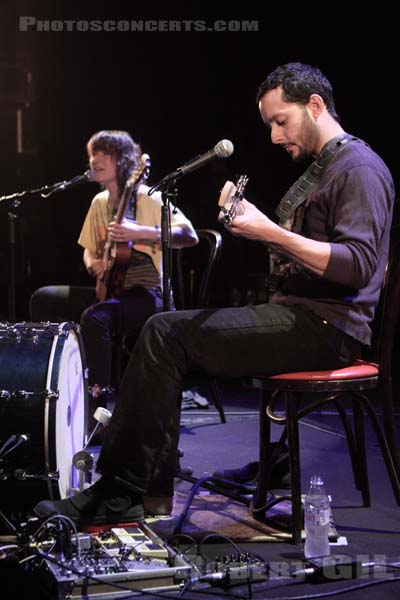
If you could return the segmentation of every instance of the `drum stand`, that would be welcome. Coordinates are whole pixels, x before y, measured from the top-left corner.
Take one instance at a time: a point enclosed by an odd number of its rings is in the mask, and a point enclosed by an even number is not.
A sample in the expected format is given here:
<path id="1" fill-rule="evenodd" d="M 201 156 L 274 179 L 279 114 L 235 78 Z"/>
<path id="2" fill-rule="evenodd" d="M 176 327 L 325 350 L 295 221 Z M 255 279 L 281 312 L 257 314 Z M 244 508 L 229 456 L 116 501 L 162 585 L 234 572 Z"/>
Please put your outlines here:
<path id="1" fill-rule="evenodd" d="M 3 444 L 0 449 L 0 464 L 3 460 L 3 457 L 10 453 L 20 445 L 25 442 L 29 438 L 24 434 L 18 436 L 14 434 L 9 437 Z M 14 525 L 9 520 L 4 513 L 0 509 L 0 521 L 5 527 L 12 535 L 18 536 L 18 531 Z M 7 479 L 7 475 L 2 475 L 2 479 Z"/>

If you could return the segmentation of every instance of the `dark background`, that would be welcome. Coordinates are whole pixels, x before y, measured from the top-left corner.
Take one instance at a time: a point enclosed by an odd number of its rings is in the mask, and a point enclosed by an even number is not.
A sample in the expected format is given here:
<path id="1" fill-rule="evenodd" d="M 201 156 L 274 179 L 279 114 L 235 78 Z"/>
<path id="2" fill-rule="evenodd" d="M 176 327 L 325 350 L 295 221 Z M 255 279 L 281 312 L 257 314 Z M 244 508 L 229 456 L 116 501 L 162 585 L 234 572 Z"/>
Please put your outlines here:
<path id="1" fill-rule="evenodd" d="M 238 9 L 229 4 L 188 1 L 183 3 L 109 3 L 105 7 L 93 2 L 2 2 L 0 53 L 0 196 L 72 178 L 87 169 L 85 143 L 93 132 L 102 129 L 126 129 L 152 158 L 152 183 L 181 164 L 214 146 L 219 139 L 227 138 L 233 141 L 236 150 L 228 160 L 217 160 L 180 181 L 180 206 L 196 227 L 217 227 L 223 235 L 223 251 L 213 301 L 217 305 L 232 304 L 239 294 L 240 302 L 246 303 L 249 291 L 262 300 L 266 253 L 261 245 L 231 237 L 217 222 L 217 197 L 224 181 L 244 172 L 250 177 L 246 196 L 271 216 L 282 194 L 304 169 L 292 163 L 282 149 L 273 146 L 259 116 L 254 98 L 259 84 L 270 70 L 285 62 L 297 60 L 319 66 L 333 84 L 338 111 L 345 129 L 369 142 L 388 164 L 396 181 L 398 177 L 397 77 L 395 17 L 386 11 L 371 14 L 361 7 L 351 22 L 344 9 L 330 9 L 320 6 L 301 6 L 297 14 L 290 5 L 260 5 L 250 2 Z M 87 208 L 98 187 L 89 183 L 44 199 L 37 194 L 23 197 L 16 222 L 17 320 L 28 319 L 28 302 L 31 292 L 40 285 L 64 283 L 88 284 L 90 280 L 82 267 L 81 250 L 76 243 Z M 163 19 L 258 20 L 258 32 L 57 32 L 19 31 L 18 20 L 20 15 L 31 15 L 39 19 Z M 10 246 L 9 214 L 11 201 L 0 201 L 0 320 L 9 318 Z M 16 115 L 19 109 L 23 123 L 22 152 L 17 153 Z"/>

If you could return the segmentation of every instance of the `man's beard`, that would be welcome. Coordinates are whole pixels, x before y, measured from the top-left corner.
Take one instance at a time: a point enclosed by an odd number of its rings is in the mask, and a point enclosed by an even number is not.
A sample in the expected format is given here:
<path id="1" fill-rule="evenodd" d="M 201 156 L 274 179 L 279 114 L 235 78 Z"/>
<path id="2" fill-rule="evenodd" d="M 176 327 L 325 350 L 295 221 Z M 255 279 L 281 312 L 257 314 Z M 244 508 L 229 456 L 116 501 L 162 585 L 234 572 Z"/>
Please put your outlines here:
<path id="1" fill-rule="evenodd" d="M 308 161 L 315 153 L 315 149 L 317 142 L 318 135 L 316 127 L 314 123 L 304 108 L 300 132 L 299 133 L 299 137 L 301 141 L 301 145 L 298 145 L 299 153 L 293 160 L 297 163 L 302 163 Z"/>

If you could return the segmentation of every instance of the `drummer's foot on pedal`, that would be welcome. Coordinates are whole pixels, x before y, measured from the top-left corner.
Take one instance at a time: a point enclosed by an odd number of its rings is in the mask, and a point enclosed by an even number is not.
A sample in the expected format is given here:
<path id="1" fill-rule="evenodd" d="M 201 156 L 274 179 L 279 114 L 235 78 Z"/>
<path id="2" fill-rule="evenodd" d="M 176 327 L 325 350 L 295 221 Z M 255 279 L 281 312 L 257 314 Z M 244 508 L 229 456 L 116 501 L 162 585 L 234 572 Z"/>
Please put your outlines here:
<path id="1" fill-rule="evenodd" d="M 143 499 L 142 495 L 134 493 L 112 478 L 108 478 L 103 476 L 94 484 L 85 490 L 67 499 L 55 501 L 45 500 L 38 503 L 33 510 L 36 516 L 43 519 L 56 515 L 64 515 L 70 518 L 77 526 L 86 525 L 101 525 L 106 524 L 139 521 L 144 519 Z"/>

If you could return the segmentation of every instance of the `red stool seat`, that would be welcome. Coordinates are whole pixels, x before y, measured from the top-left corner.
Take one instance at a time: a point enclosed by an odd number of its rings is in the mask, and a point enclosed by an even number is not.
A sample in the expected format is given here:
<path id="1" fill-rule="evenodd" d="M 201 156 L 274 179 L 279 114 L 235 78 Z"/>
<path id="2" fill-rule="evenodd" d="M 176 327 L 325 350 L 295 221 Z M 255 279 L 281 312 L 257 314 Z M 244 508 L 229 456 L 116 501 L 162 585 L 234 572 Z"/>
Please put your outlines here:
<path id="1" fill-rule="evenodd" d="M 375 363 L 361 360 L 357 360 L 353 365 L 344 368 L 333 370 L 311 371 L 305 371 L 286 373 L 276 375 L 268 377 L 268 379 L 275 380 L 306 381 L 324 381 L 343 380 L 356 379 L 370 377 L 375 377 L 379 375 L 379 366 Z"/>

